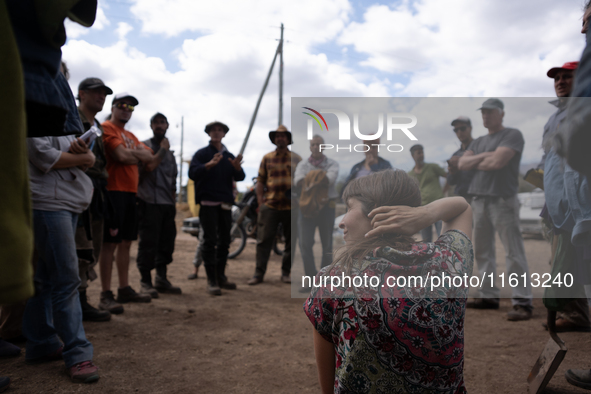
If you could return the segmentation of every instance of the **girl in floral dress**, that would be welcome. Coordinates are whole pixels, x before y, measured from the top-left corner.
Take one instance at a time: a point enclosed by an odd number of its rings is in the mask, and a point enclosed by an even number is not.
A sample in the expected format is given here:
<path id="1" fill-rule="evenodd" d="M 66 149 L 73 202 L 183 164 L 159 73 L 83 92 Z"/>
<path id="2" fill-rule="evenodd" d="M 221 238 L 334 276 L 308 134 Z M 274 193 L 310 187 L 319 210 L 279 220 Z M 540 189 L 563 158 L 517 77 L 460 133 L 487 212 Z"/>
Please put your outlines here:
<path id="1" fill-rule="evenodd" d="M 472 274 L 473 252 L 470 237 L 472 230 L 472 216 L 469 204 L 461 197 L 444 198 L 422 207 L 419 188 L 416 182 L 403 171 L 386 170 L 352 181 L 344 191 L 343 198 L 347 206 L 347 213 L 339 225 L 344 231 L 345 246 L 336 252 L 333 264 L 321 270 L 315 278 L 311 293 L 304 305 L 304 310 L 314 327 L 314 345 L 322 393 L 465 393 L 463 370 L 465 304 L 468 290 L 466 278 Z M 443 234 L 433 243 L 416 243 L 411 235 L 439 220 L 444 221 Z"/>

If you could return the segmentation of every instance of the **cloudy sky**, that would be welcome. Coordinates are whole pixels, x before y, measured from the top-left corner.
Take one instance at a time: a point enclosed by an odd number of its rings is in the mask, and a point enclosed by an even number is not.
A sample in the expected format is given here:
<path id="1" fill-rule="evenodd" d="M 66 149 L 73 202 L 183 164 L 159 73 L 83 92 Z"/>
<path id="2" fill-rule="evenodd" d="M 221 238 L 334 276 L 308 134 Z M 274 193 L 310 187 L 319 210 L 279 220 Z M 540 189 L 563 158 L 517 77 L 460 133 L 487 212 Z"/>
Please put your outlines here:
<path id="1" fill-rule="evenodd" d="M 176 0 L 100 0 L 96 23 L 89 29 L 67 22 L 68 41 L 63 48 L 63 57 L 71 71 L 70 83 L 74 91 L 85 77 L 99 77 L 116 92 L 128 91 L 141 101 L 127 127 L 141 139 L 150 137 L 149 117 L 157 111 L 166 114 L 171 125 L 168 134 L 172 147 L 180 158 L 180 123 L 183 116 L 185 133 L 183 158 L 189 161 L 195 151 L 207 144 L 208 139 L 203 130 L 208 121 L 219 120 L 229 125 L 230 131 L 224 141 L 230 151 L 236 153 L 240 150 L 259 94 L 274 55 L 280 33 L 280 24 L 284 23 L 284 123 L 291 128 L 291 97 L 554 97 L 553 83 L 545 74 L 549 68 L 578 59 L 584 47 L 584 37 L 580 32 L 583 0 L 497 0 L 493 1 L 451 0 L 431 0 L 382 2 L 335 0 L 302 0 L 294 3 L 265 0 L 230 0 L 210 1 Z M 276 65 L 245 152 L 244 167 L 249 178 L 255 175 L 262 156 L 274 148 L 266 135 L 278 124 L 278 74 Z M 440 138 L 442 130 L 423 130 L 419 141 L 425 145 L 428 161 L 443 162 L 458 144 L 452 133 Z M 542 130 L 536 126 L 522 130 L 526 140 L 523 162 L 535 162 L 541 155 L 539 147 Z M 410 155 L 396 160 L 396 167 L 411 169 Z M 101 121 L 110 112 L 107 104 L 98 117 Z M 472 120 L 477 123 L 479 113 L 471 113 Z M 450 113 L 450 120 L 461 114 Z M 475 130 L 477 136 L 485 132 Z"/>

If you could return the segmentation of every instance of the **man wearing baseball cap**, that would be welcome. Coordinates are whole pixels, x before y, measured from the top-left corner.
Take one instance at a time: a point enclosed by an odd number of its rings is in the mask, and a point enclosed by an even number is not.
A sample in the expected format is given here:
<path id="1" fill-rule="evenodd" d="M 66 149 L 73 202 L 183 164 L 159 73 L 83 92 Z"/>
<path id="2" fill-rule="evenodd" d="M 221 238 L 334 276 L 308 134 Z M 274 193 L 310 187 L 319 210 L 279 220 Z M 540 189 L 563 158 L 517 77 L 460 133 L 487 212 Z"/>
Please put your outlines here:
<path id="1" fill-rule="evenodd" d="M 233 181 L 242 181 L 246 176 L 241 166 L 242 160 L 241 153 L 236 157 L 228 151 L 222 141 L 229 130 L 228 126 L 218 121 L 214 121 L 206 125 L 205 130 L 210 139 L 209 145 L 197 151 L 193 157 L 189 169 L 189 178 L 195 182 L 195 203 L 200 205 L 199 216 L 201 226 L 203 230 L 203 240 L 202 255 L 208 281 L 207 292 L 211 295 L 222 295 L 221 289 L 236 290 L 236 284 L 228 281 L 225 271 L 231 238 L 232 217 L 231 210 L 234 199 L 233 188 Z"/>
<path id="2" fill-rule="evenodd" d="M 588 204 L 588 199 L 578 199 L 575 193 L 563 193 L 574 185 L 575 190 L 586 190 L 580 183 L 580 177 L 572 177 L 565 174 L 565 170 L 572 171 L 566 164 L 564 159 L 557 155 L 555 150 L 547 143 L 554 133 L 561 128 L 567 115 L 567 106 L 573 85 L 574 75 L 578 62 L 569 62 L 560 67 L 554 67 L 548 71 L 547 76 L 554 79 L 554 86 L 558 99 L 550 102 L 558 109 L 549 119 L 544 128 L 544 154 L 538 168 L 544 170 L 544 190 L 546 202 L 546 208 L 543 212 L 548 222 L 552 223 L 553 229 L 553 245 L 558 245 L 552 256 L 552 264 L 558 267 L 584 265 L 588 265 L 584 258 L 584 251 L 577 251 L 577 246 L 573 245 L 572 238 L 574 227 L 576 221 L 572 215 L 573 207 L 578 210 Z M 579 295 L 558 311 L 556 325 L 556 332 L 577 331 L 591 331 L 591 323 L 589 313 L 589 305 L 582 286 L 575 284 L 572 288 L 572 296 Z"/>
<path id="3" fill-rule="evenodd" d="M 135 97 L 127 93 L 119 93 L 113 97 L 111 118 L 102 124 L 104 130 L 103 139 L 107 156 L 107 163 L 106 168 L 109 174 L 107 184 L 108 197 L 113 205 L 115 213 L 113 217 L 105 222 L 104 231 L 103 246 L 100 257 L 100 273 L 102 290 L 99 308 L 115 314 L 124 313 L 121 303 L 134 302 L 150 302 L 152 297 L 148 294 L 138 294 L 129 285 L 129 263 L 131 242 L 137 239 L 136 199 L 139 177 L 138 163 L 142 162 L 145 166 L 157 159 L 151 148 L 140 142 L 134 134 L 123 128 L 130 119 L 135 108 L 139 103 Z M 119 281 L 117 302 L 111 290 L 111 276 L 115 251 Z"/>
<path id="4" fill-rule="evenodd" d="M 465 116 L 459 116 L 451 122 L 451 126 L 461 144 L 460 149 L 457 150 L 447 162 L 448 164 L 448 171 L 449 173 L 447 178 L 448 184 L 455 185 L 454 193 L 465 198 L 470 204 L 471 198 L 467 192 L 474 174 L 474 170 L 464 171 L 460 171 L 458 167 L 459 159 L 465 152 L 470 144 L 473 140 L 472 135 L 472 129 L 471 120 Z"/>
<path id="5" fill-rule="evenodd" d="M 271 141 L 277 148 L 264 156 L 259 168 L 256 191 L 259 208 L 257 223 L 257 235 L 256 266 L 254 276 L 246 283 L 253 285 L 262 284 L 279 222 L 282 224 L 285 238 L 285 248 L 282 258 L 282 274 L 280 280 L 285 283 L 291 283 L 291 201 L 288 197 L 292 182 L 292 168 L 295 169 L 302 158 L 288 149 L 288 145 L 292 144 L 292 135 L 285 126 L 281 125 L 276 130 L 268 132 Z"/>
<path id="6" fill-rule="evenodd" d="M 473 197 L 472 206 L 474 221 L 474 231 L 473 238 L 475 257 L 480 273 L 491 274 L 496 278 L 495 233 L 497 231 L 506 252 L 508 277 L 530 277 L 524 249 L 523 240 L 519 225 L 519 212 L 520 204 L 517 196 L 518 188 L 519 166 L 524 145 L 524 140 L 521 131 L 503 126 L 504 106 L 502 101 L 496 98 L 490 98 L 483 103 L 481 110 L 484 127 L 488 129 L 488 134 L 473 141 L 459 161 L 459 170 L 476 170 L 468 191 Z M 533 311 L 531 286 L 529 281 L 524 285 L 512 287 L 512 310 L 508 312 L 507 319 L 511 321 L 530 320 Z M 479 291 L 481 297 L 467 303 L 467 307 L 482 309 L 498 309 L 500 290 L 493 281 L 492 285 L 483 285 Z"/>
<path id="7" fill-rule="evenodd" d="M 554 79 L 554 86 L 557 99 L 550 102 L 553 105 L 557 107 L 557 111 L 550 117 L 544 128 L 543 139 L 550 137 L 549 132 L 556 131 L 558 127 L 566 117 L 568 100 L 572 91 L 574 79 L 574 72 L 580 62 L 575 61 L 566 63 L 561 67 L 554 67 L 547 71 L 547 77 Z M 544 169 L 546 155 L 547 155 L 548 148 L 546 147 L 541 161 L 538 166 L 539 169 Z"/>
<path id="8" fill-rule="evenodd" d="M 96 159 L 93 167 L 89 168 L 86 173 L 92 181 L 94 190 L 92 200 L 88 209 L 81 214 L 75 236 L 79 267 L 80 284 L 79 290 L 83 316 L 83 321 L 108 321 L 112 318 L 110 312 L 97 309 L 88 303 L 86 291 L 89 281 L 96 279 L 97 275 L 94 268 L 98 263 L 103 237 L 104 217 L 108 214 L 106 192 L 106 187 L 108 175 L 106 168 L 106 156 L 102 138 L 96 138 L 91 149 Z M 77 98 L 79 102 L 78 110 L 85 132 L 95 125 L 104 134 L 103 128 L 96 118 L 96 114 L 102 110 L 107 96 L 114 93 L 100 78 L 91 77 L 83 80 L 79 85 Z"/>

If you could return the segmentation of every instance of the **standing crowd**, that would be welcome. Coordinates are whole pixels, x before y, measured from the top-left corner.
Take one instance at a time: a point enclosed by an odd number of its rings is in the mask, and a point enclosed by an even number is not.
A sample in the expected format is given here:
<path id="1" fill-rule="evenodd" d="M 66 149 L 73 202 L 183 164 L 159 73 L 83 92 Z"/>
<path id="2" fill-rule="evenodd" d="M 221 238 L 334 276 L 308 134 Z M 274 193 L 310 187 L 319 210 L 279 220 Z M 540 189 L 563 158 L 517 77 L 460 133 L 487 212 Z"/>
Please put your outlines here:
<path id="1" fill-rule="evenodd" d="M 50 72 L 42 73 L 52 88 L 27 89 L 27 100 L 37 92 L 45 106 L 29 106 L 14 127 L 28 137 L 14 155 L 28 158 L 28 185 L 15 185 L 15 189 L 31 193 L 32 207 L 17 205 L 25 220 L 31 212 L 33 251 L 22 258 L 32 260 L 34 289 L 23 280 L 1 297 L 0 334 L 4 339 L 26 338 L 26 364 L 35 364 L 63 360 L 73 382 L 89 383 L 99 380 L 98 367 L 93 364 L 93 347 L 85 335 L 83 321 L 108 322 L 113 314 L 123 314 L 126 302 L 147 303 L 163 294 L 182 294 L 182 290 L 169 281 L 166 268 L 172 262 L 176 234 L 175 215 L 177 164 L 166 135 L 169 124 L 165 115 L 158 112 L 149 119 L 153 137 L 142 142 L 126 127 L 140 101 L 129 93 L 116 94 L 99 78 L 85 78 L 78 87 L 78 108 L 67 82 L 67 67 L 58 70 L 55 47 L 48 57 Z M 340 165 L 319 151 L 324 138 L 316 134 L 310 142 L 310 155 L 306 161 L 287 147 L 293 142 L 291 133 L 282 124 L 268 135 L 276 149 L 262 157 L 255 193 L 259 204 L 255 271 L 248 285 L 263 283 L 273 243 L 280 225 L 286 240 L 279 281 L 291 284 L 292 227 L 301 250 L 305 273 L 309 276 L 380 270 L 387 275 L 423 270 L 427 264 L 433 271 L 461 276 L 472 273 L 473 259 L 479 270 L 496 276 L 495 233 L 499 236 L 506 253 L 508 274 L 530 276 L 519 225 L 518 176 L 525 139 L 519 130 L 504 126 L 504 102 L 492 97 L 479 108 L 487 134 L 473 140 L 471 119 L 462 115 L 450 122 L 462 146 L 448 161 L 448 172 L 425 159 L 423 145 L 409 148 L 415 165 L 408 173 L 395 169 L 379 155 L 374 140 L 363 161 L 354 165 L 340 194 L 349 209 L 341 223 L 347 246 L 333 256 L 332 231 L 339 194 L 335 188 Z M 365 298 L 314 287 L 303 308 L 315 327 L 314 344 L 322 389 L 326 392 L 368 392 L 394 388 L 402 392 L 435 391 L 464 392 L 463 367 L 463 332 L 465 308 L 498 309 L 500 289 L 493 283 L 479 289 L 480 298 L 466 302 L 467 290 L 422 302 L 395 291 Z M 554 81 L 557 110 L 544 129 L 544 156 L 538 170 L 543 171 L 546 205 L 541 214 L 553 229 L 552 266 L 569 266 L 587 279 L 590 262 L 591 194 L 579 157 L 565 159 L 565 140 L 579 138 L 580 130 L 562 127 L 569 119 L 569 96 L 589 95 L 588 86 L 572 84 L 579 62 L 569 62 L 546 73 Z M 231 235 L 234 184 L 245 179 L 241 154 L 234 156 L 222 142 L 230 127 L 216 120 L 205 127 L 210 143 L 193 155 L 188 175 L 195 183 L 195 202 L 200 205 L 199 217 L 203 232 L 201 254 L 207 277 L 207 292 L 215 297 L 238 287 L 225 275 Z M 577 283 L 580 298 L 545 303 L 548 308 L 560 312 L 555 325 L 558 331 L 591 331 L 583 279 Z M 512 307 L 507 316 L 510 321 L 530 320 L 533 308 L 530 282 L 512 288 Z M 137 292 L 129 282 L 130 248 L 139 235 L 137 266 L 141 278 Z M 591 390 L 590 370 L 568 370 L 565 376 L 570 383 Z M 100 278 L 102 292 L 96 309 L 87 295 L 88 282 Z M 21 349 L 0 338 L 0 355 L 18 355 Z M 313 250 L 316 227 L 323 247 L 318 272 Z M 95 117 L 112 94 L 109 119 L 101 123 Z M 448 187 L 440 187 L 443 176 L 459 197 L 442 198 Z M 587 3 L 582 33 L 586 33 L 591 19 L 591 7 Z M 116 294 L 111 280 L 114 265 L 119 279 Z M 13 274 L 18 278 L 30 275 L 31 266 Z M 0 392 L 8 386 L 9 378 L 0 378 Z M 419 230 L 423 240 L 417 243 L 411 236 Z M 20 50 L 33 58 L 41 52 Z M 48 111 L 58 101 L 62 111 Z M 18 13 L 20 5 L 11 4 L 10 12 Z M 8 13 L 2 7 L 0 17 L 6 19 Z M 92 24 L 81 15 L 78 22 Z M 24 48 L 34 43 L 18 41 Z M 24 67 L 29 74 L 40 70 Z M 589 47 L 581 64 L 589 58 Z M 13 88 L 22 95 L 22 86 Z M 438 238 L 433 242 L 433 227 Z"/>

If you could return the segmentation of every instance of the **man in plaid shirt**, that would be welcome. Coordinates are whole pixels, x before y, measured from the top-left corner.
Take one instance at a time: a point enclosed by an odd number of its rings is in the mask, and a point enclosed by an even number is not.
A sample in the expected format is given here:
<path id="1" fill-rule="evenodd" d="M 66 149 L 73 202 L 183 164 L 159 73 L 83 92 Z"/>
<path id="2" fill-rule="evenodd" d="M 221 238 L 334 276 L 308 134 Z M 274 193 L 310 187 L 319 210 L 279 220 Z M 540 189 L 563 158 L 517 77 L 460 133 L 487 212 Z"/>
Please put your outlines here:
<path id="1" fill-rule="evenodd" d="M 278 225 L 282 223 L 285 240 L 285 249 L 283 254 L 281 282 L 291 283 L 290 273 L 291 269 L 291 201 L 288 197 L 292 183 L 292 170 L 301 160 L 301 156 L 288 150 L 288 145 L 292 144 L 291 134 L 284 125 L 280 125 L 276 131 L 270 131 L 269 136 L 271 142 L 277 146 L 276 150 L 267 154 L 263 158 L 260 166 L 256 189 L 259 211 L 257 222 L 257 234 L 256 267 L 254 276 L 248 281 L 248 285 L 256 285 L 263 281 Z"/>

